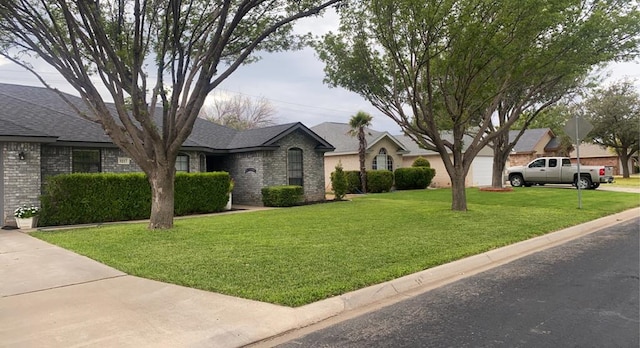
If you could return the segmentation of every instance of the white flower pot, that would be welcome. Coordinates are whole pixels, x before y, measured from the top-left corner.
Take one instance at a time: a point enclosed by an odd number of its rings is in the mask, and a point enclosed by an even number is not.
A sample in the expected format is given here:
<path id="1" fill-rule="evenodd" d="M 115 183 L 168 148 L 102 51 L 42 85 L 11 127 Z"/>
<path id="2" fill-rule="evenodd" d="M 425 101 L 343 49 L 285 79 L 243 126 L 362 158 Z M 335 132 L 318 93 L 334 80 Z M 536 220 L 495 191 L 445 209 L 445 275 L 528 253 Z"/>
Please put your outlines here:
<path id="1" fill-rule="evenodd" d="M 229 193 L 229 198 L 227 203 L 225 207 L 225 210 L 231 210 L 232 208 L 232 193 Z"/>
<path id="2" fill-rule="evenodd" d="M 20 229 L 28 229 L 35 228 L 37 225 L 37 218 L 35 215 L 34 217 L 24 218 L 15 218 L 17 226 Z"/>

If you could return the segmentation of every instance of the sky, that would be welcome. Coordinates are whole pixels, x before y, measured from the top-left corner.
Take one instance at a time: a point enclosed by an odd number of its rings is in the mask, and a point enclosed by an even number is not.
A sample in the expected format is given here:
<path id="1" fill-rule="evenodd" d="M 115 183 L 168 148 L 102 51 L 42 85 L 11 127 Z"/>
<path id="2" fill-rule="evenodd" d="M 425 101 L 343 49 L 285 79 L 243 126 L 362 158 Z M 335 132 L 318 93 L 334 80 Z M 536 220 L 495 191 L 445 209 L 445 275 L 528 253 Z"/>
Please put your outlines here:
<path id="1" fill-rule="evenodd" d="M 263 98 L 269 101 L 276 111 L 275 119 L 276 123 L 302 122 L 309 128 L 323 122 L 338 122 L 347 123 L 350 117 L 361 110 L 373 115 L 372 128 L 378 131 L 387 131 L 393 134 L 401 134 L 400 128 L 389 118 L 378 111 L 359 95 L 341 88 L 331 88 L 323 82 L 324 76 L 324 65 L 317 57 L 313 49 L 309 48 L 299 51 L 264 54 L 260 61 L 240 67 L 213 92 L 234 95 L 239 94 L 257 100 Z M 23 85 L 42 86 L 33 75 L 17 65 L 0 58 L 0 82 Z M 336 28 L 337 19 L 335 14 L 331 13 L 321 18 L 312 18 L 304 19 L 295 26 L 298 32 L 311 32 L 315 35 L 320 35 Z M 611 75 L 605 81 L 616 81 L 626 77 L 635 80 L 640 92 L 640 61 L 612 64 L 604 70 Z M 50 67 L 41 62 L 34 62 L 37 71 L 54 87 L 71 94 L 78 95 L 72 87 Z"/>

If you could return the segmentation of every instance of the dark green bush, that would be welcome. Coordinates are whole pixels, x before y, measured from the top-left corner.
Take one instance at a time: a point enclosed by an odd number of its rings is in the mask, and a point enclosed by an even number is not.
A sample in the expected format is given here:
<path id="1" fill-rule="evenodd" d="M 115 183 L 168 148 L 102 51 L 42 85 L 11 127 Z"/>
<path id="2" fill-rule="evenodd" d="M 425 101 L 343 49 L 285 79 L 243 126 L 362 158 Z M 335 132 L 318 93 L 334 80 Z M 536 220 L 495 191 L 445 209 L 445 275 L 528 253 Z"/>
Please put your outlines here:
<path id="1" fill-rule="evenodd" d="M 224 172 L 210 172 L 208 173 L 177 173 L 175 184 L 174 211 L 176 216 L 200 213 L 205 213 L 221 211 L 225 207 L 228 200 L 228 196 L 230 184 L 230 177 L 228 173 Z"/>
<path id="2" fill-rule="evenodd" d="M 374 170 L 370 171 L 367 171 L 367 192 L 371 193 L 375 193 L 386 192 L 390 191 L 393 184 L 393 172 L 386 170 Z"/>
<path id="3" fill-rule="evenodd" d="M 415 159 L 412 165 L 412 167 L 430 167 L 430 163 L 427 159 L 422 157 L 419 157 Z"/>
<path id="4" fill-rule="evenodd" d="M 435 170 L 433 168 L 423 167 L 411 167 L 407 168 L 399 168 L 394 171 L 395 179 L 395 185 L 396 189 L 401 190 L 420 189 L 424 189 L 429 186 L 435 174 Z"/>
<path id="5" fill-rule="evenodd" d="M 362 187 L 360 177 L 360 172 L 358 171 L 344 171 L 345 174 L 347 179 L 347 193 L 362 193 Z"/>
<path id="6" fill-rule="evenodd" d="M 271 186 L 262 188 L 262 199 L 264 206 L 273 207 L 288 207 L 293 206 L 302 202 L 304 192 L 302 186 L 292 185 L 284 185 L 280 186 Z"/>
<path id="7" fill-rule="evenodd" d="M 43 226 L 76 224 L 143 219 L 149 218 L 151 207 L 151 189 L 145 175 L 141 173 L 115 174 L 108 173 L 97 174 L 69 174 L 53 176 L 46 179 L 45 192 L 41 198 L 42 208 L 40 222 Z M 219 211 L 226 205 L 230 180 L 229 173 L 219 172 L 217 173 L 180 173 L 176 174 L 174 205 L 176 215 Z"/>
<path id="8" fill-rule="evenodd" d="M 331 179 L 332 189 L 336 200 L 342 200 L 347 192 L 348 188 L 348 184 L 347 177 L 340 162 L 335 166 L 335 171 L 331 173 Z"/>

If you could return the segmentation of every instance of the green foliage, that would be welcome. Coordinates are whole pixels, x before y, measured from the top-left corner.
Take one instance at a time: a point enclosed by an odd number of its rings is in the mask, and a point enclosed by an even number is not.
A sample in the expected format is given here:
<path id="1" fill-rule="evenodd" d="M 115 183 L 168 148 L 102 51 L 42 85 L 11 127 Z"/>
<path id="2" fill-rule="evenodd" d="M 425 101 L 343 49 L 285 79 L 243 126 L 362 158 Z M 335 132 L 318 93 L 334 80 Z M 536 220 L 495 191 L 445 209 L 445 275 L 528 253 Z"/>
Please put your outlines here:
<path id="1" fill-rule="evenodd" d="M 342 87 L 359 94 L 370 102 L 381 112 L 397 122 L 405 133 L 418 140 L 425 149 L 437 151 L 452 178 L 453 210 L 466 210 L 465 190 L 459 179 L 470 169 L 473 157 L 493 139 L 508 132 L 509 126 L 494 127 L 493 119 L 498 113 L 510 125 L 521 116 L 523 111 L 548 105 L 576 87 L 576 83 L 596 65 L 619 58 L 632 58 L 637 55 L 640 36 L 640 12 L 634 1 L 549 0 L 506 0 L 502 1 L 468 0 L 423 1 L 407 0 L 373 0 L 349 3 L 349 11 L 340 11 L 341 19 L 339 30 L 326 35 L 315 45 L 319 56 L 325 64 L 325 80 L 329 85 Z M 461 159 L 462 166 L 453 164 L 452 157 Z M 442 130 L 449 130 L 453 138 L 445 138 Z"/>
<path id="2" fill-rule="evenodd" d="M 588 137 L 597 144 L 615 149 L 624 165 L 623 170 L 625 177 L 629 177 L 629 169 L 626 164 L 628 157 L 640 150 L 640 95 L 632 82 L 628 81 L 620 81 L 605 88 L 598 88 L 584 103 L 584 107 L 587 118 L 594 126 Z"/>
<path id="3" fill-rule="evenodd" d="M 435 169 L 423 166 L 418 167 L 402 168 L 396 169 L 394 173 L 395 179 L 395 187 L 399 190 L 422 189 L 428 188 L 435 174 Z"/>
<path id="4" fill-rule="evenodd" d="M 367 192 L 374 193 L 388 192 L 392 189 L 394 179 L 393 172 L 386 170 L 373 170 L 371 171 L 367 171 Z"/>
<path id="5" fill-rule="evenodd" d="M 360 175 L 360 171 L 344 171 L 347 181 L 347 193 L 362 193 L 362 187 Z"/>
<path id="6" fill-rule="evenodd" d="M 422 157 L 417 157 L 412 164 L 412 167 L 430 167 L 430 163 L 426 158 Z"/>
<path id="7" fill-rule="evenodd" d="M 302 186 L 292 185 L 284 185 L 280 186 L 271 186 L 262 188 L 262 200 L 264 205 L 268 207 L 290 207 L 300 203 L 303 198 L 304 191 Z"/>
<path id="8" fill-rule="evenodd" d="M 149 218 L 151 206 L 150 198 L 151 194 L 150 186 L 144 174 L 140 173 L 118 174 L 107 173 L 91 174 L 80 173 L 53 176 L 48 178 L 45 185 L 45 192 L 41 197 L 42 208 L 40 224 L 44 226 L 77 224 L 145 219 Z M 230 178 L 227 172 L 215 172 L 213 173 L 177 173 L 175 181 L 174 212 L 179 215 L 220 211 L 227 203 Z"/>
<path id="9" fill-rule="evenodd" d="M 342 200 L 347 192 L 348 186 L 347 177 L 344 171 L 341 163 L 339 162 L 335 167 L 335 171 L 331 173 L 331 179 L 332 189 L 336 200 Z"/>
<path id="10" fill-rule="evenodd" d="M 227 204 L 231 187 L 231 180 L 229 174 L 225 172 L 210 172 L 206 173 L 177 173 L 175 183 L 174 211 L 177 216 L 202 213 L 207 213 L 221 211 Z"/>

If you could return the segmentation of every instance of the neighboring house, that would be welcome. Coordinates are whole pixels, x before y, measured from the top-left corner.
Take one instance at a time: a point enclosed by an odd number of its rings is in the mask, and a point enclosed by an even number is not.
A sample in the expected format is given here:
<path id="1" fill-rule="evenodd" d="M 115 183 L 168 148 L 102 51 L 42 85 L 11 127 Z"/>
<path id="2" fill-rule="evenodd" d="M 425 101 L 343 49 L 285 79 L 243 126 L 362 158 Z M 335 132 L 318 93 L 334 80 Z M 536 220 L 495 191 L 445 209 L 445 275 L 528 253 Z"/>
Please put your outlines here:
<path id="1" fill-rule="evenodd" d="M 551 129 L 547 128 L 541 128 L 539 129 L 527 129 L 523 134 L 514 147 L 510 155 L 506 167 L 513 166 L 524 165 L 538 157 L 553 156 L 561 156 L 558 152 L 560 145 L 560 138 L 555 136 Z M 621 162 L 615 153 L 598 145 L 589 143 L 582 143 L 580 146 L 580 163 L 584 165 L 596 165 L 609 166 L 614 168 L 614 175 L 622 175 Z M 575 162 L 577 157 L 577 154 L 574 148 L 569 157 Z M 513 140 L 519 131 L 510 131 L 510 141 L 514 141 Z M 630 159 L 630 169 L 633 164 L 633 159 Z"/>
<path id="2" fill-rule="evenodd" d="M 80 117 L 54 92 L 45 88 L 0 84 L 0 213 L 0 226 L 13 222 L 13 212 L 20 204 L 38 204 L 38 200 L 47 177 L 53 175 L 80 172 L 139 172 L 139 168 L 126 154 L 114 145 L 99 125 Z M 319 201 L 325 198 L 324 166 L 323 157 L 325 152 L 333 150 L 333 146 L 299 122 L 243 131 L 238 131 L 203 120 L 198 119 L 190 136 L 184 144 L 177 158 L 176 169 L 183 172 L 228 171 L 235 182 L 233 195 L 234 203 L 261 205 L 261 188 L 268 186 L 290 184 L 303 185 L 305 201 Z M 68 95 L 69 99 L 82 110 L 87 110 L 81 98 Z"/>
<path id="3" fill-rule="evenodd" d="M 402 135 L 392 135 L 387 132 L 381 132 L 366 128 L 367 148 L 365 162 L 366 170 L 377 170 L 384 169 L 393 171 L 398 168 L 410 167 L 416 158 L 421 157 L 428 159 L 431 165 L 436 171 L 436 175 L 433 179 L 431 186 L 436 187 L 451 187 L 451 181 L 440 156 L 437 152 L 422 149 L 409 137 Z M 345 123 L 324 122 L 310 129 L 322 137 L 328 142 L 335 146 L 335 151 L 325 153 L 325 181 L 329 191 L 331 188 L 330 175 L 334 170 L 339 161 L 345 170 L 359 170 L 358 145 L 357 137 L 349 135 L 351 129 L 349 125 Z M 491 149 L 485 148 L 476 157 L 468 174 L 466 182 L 466 186 L 484 186 L 491 185 L 491 175 L 493 160 L 493 153 Z"/>
<path id="4" fill-rule="evenodd" d="M 526 129 L 512 150 L 507 163 L 505 167 L 524 165 L 536 158 L 546 156 L 556 156 L 560 145 L 560 140 L 553 132 L 550 128 L 541 128 L 539 129 Z M 509 142 L 514 141 L 520 130 L 513 130 L 509 132 Z"/>
<path id="5" fill-rule="evenodd" d="M 608 148 L 604 148 L 600 145 L 588 143 L 582 143 L 579 148 L 580 154 L 580 163 L 584 165 L 589 165 L 608 166 L 613 167 L 613 171 L 614 175 L 623 175 L 622 163 L 614 150 Z M 630 156 L 628 166 L 630 173 L 634 173 L 634 156 Z M 575 149 L 571 152 L 570 156 L 573 160 L 577 158 L 577 153 Z"/>

